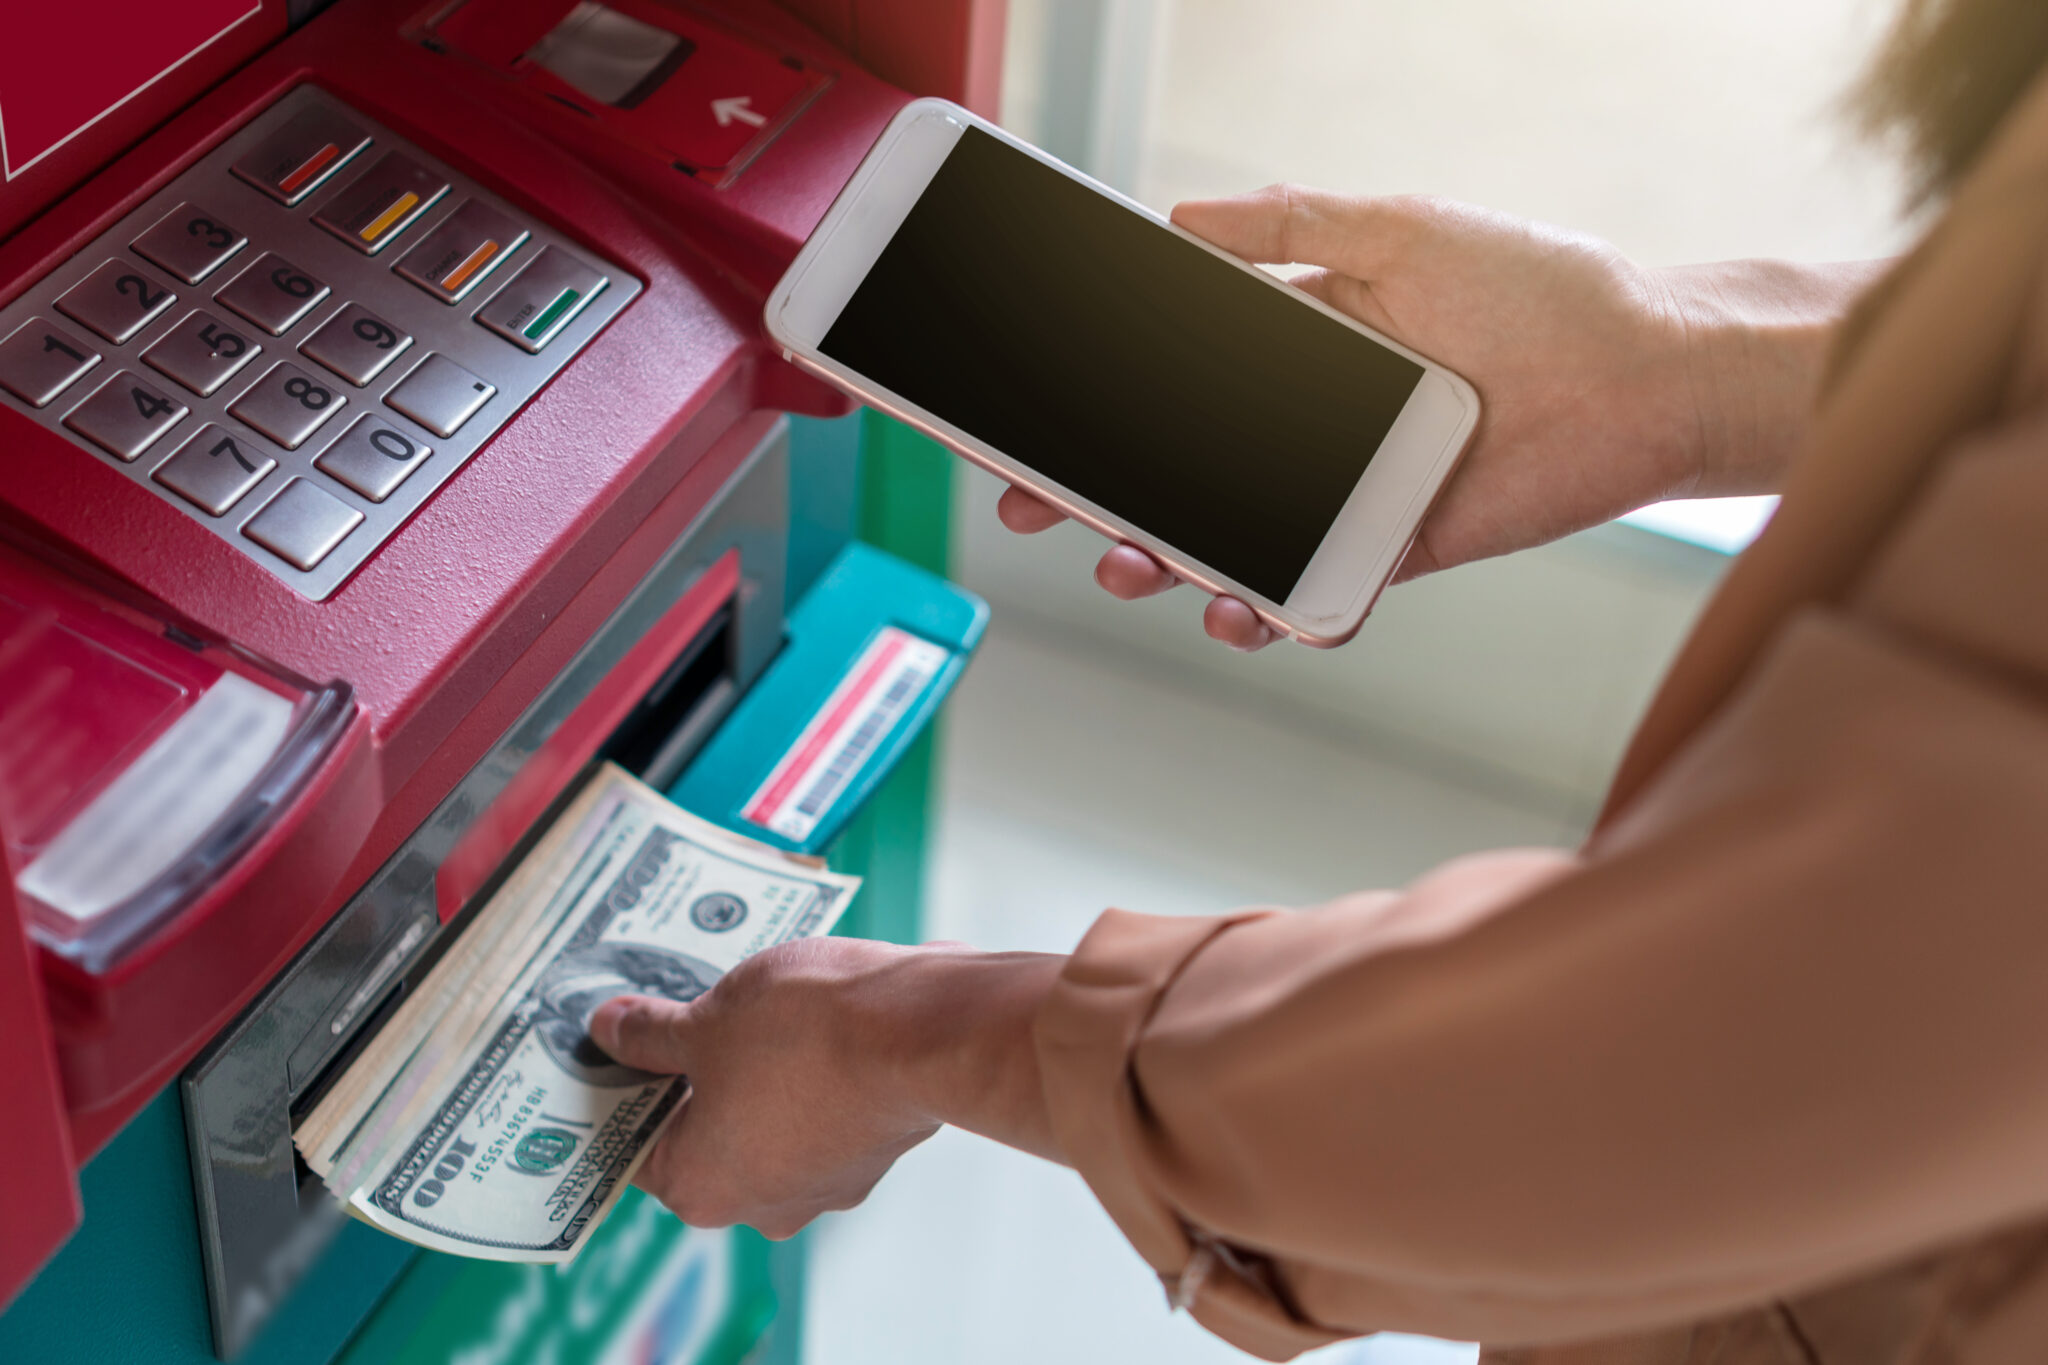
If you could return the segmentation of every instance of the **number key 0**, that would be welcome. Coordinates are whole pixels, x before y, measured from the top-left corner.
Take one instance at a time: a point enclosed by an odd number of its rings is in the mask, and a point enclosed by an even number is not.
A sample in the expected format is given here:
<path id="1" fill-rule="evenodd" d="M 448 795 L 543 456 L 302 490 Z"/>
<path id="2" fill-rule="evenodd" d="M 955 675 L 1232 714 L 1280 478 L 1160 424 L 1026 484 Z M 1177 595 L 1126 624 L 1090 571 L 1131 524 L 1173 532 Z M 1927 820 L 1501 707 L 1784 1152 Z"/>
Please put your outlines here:
<path id="1" fill-rule="evenodd" d="M 279 363 L 229 408 L 230 413 L 286 448 L 294 450 L 346 404 L 346 397 L 289 363 Z"/>

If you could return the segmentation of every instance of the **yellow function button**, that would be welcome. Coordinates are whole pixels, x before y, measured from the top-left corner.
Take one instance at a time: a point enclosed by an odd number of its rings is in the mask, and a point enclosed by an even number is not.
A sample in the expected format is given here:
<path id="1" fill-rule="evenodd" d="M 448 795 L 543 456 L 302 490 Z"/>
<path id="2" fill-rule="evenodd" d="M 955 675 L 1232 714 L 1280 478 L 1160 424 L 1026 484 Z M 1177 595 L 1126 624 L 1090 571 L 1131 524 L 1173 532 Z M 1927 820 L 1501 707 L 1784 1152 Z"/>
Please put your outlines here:
<path id="1" fill-rule="evenodd" d="M 388 152 L 331 200 L 316 216 L 314 221 L 364 254 L 375 254 L 414 222 L 449 190 L 446 179 L 400 152 Z"/>
<path id="2" fill-rule="evenodd" d="M 409 191 L 404 193 L 386 209 L 375 217 L 358 235 L 365 243 L 375 243 L 383 234 L 420 204 L 420 195 Z"/>

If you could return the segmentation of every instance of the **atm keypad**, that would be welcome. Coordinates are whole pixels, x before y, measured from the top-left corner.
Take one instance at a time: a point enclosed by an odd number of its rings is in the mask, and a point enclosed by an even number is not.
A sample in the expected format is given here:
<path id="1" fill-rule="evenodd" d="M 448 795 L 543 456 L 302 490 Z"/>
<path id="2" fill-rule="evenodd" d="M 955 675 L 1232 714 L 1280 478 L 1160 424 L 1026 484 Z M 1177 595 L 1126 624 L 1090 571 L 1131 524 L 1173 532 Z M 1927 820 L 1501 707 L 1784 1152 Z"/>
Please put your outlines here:
<path id="1" fill-rule="evenodd" d="M 412 345 L 412 336 L 358 304 L 349 304 L 327 321 L 300 346 L 300 352 L 358 388 L 369 384 Z"/>
<path id="2" fill-rule="evenodd" d="M 56 300 L 56 308 L 116 345 L 125 344 L 178 298 L 170 287 L 127 261 L 117 259 L 106 262 Z"/>
<path id="3" fill-rule="evenodd" d="M 329 382 L 322 382 L 290 363 L 277 363 L 229 408 L 230 414 L 289 450 L 297 449 L 348 402 Z"/>
<path id="4" fill-rule="evenodd" d="M 302 85 L 218 145 L 0 312 L 0 404 L 63 437 L 217 534 L 305 597 L 324 600 L 641 291 L 641 283 L 319 89 Z"/>
<path id="5" fill-rule="evenodd" d="M 197 285 L 248 244 L 247 238 L 212 211 L 191 203 L 182 203 L 131 243 L 136 252 L 189 285 Z"/>
<path id="6" fill-rule="evenodd" d="M 277 461 L 259 449 L 255 440 L 217 424 L 206 425 L 153 473 L 156 480 L 211 516 L 218 517 L 229 511 L 277 466 Z"/>
<path id="7" fill-rule="evenodd" d="M 332 291 L 329 286 L 273 252 L 266 252 L 216 295 L 217 301 L 274 336 L 281 336 L 325 300 Z"/>
<path id="8" fill-rule="evenodd" d="M 128 370 L 122 370 L 65 418 L 65 425 L 88 438 L 125 463 L 134 461 L 190 412 L 184 403 Z"/>
<path id="9" fill-rule="evenodd" d="M 0 342 L 0 385 L 34 408 L 42 409 L 100 362 L 101 356 L 91 345 L 43 317 L 32 317 Z"/>

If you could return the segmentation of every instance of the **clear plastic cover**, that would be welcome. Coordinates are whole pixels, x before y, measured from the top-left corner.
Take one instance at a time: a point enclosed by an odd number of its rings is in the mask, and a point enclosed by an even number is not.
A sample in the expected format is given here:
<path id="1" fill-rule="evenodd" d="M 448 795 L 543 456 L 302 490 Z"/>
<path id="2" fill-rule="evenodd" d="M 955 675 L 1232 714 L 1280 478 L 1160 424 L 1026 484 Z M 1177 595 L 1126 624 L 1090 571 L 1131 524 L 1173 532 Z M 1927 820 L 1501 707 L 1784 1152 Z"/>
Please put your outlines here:
<path id="1" fill-rule="evenodd" d="M 344 732 L 353 709 L 346 685 L 313 686 L 196 635 L 45 560 L 0 544 L 0 830 L 21 908 L 37 940 L 95 972 L 104 970 L 203 895 L 273 825 Z"/>

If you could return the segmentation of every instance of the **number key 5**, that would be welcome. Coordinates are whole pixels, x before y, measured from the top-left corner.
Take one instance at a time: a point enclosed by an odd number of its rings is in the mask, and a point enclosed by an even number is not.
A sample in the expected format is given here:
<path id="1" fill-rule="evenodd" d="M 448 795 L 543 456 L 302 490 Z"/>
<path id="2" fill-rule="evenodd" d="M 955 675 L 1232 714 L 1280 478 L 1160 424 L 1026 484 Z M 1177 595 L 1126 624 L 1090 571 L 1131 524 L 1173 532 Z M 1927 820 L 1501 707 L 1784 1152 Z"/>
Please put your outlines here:
<path id="1" fill-rule="evenodd" d="M 144 362 L 201 397 L 211 395 L 259 354 L 263 348 L 245 332 L 204 311 L 195 311 L 142 353 Z"/>

